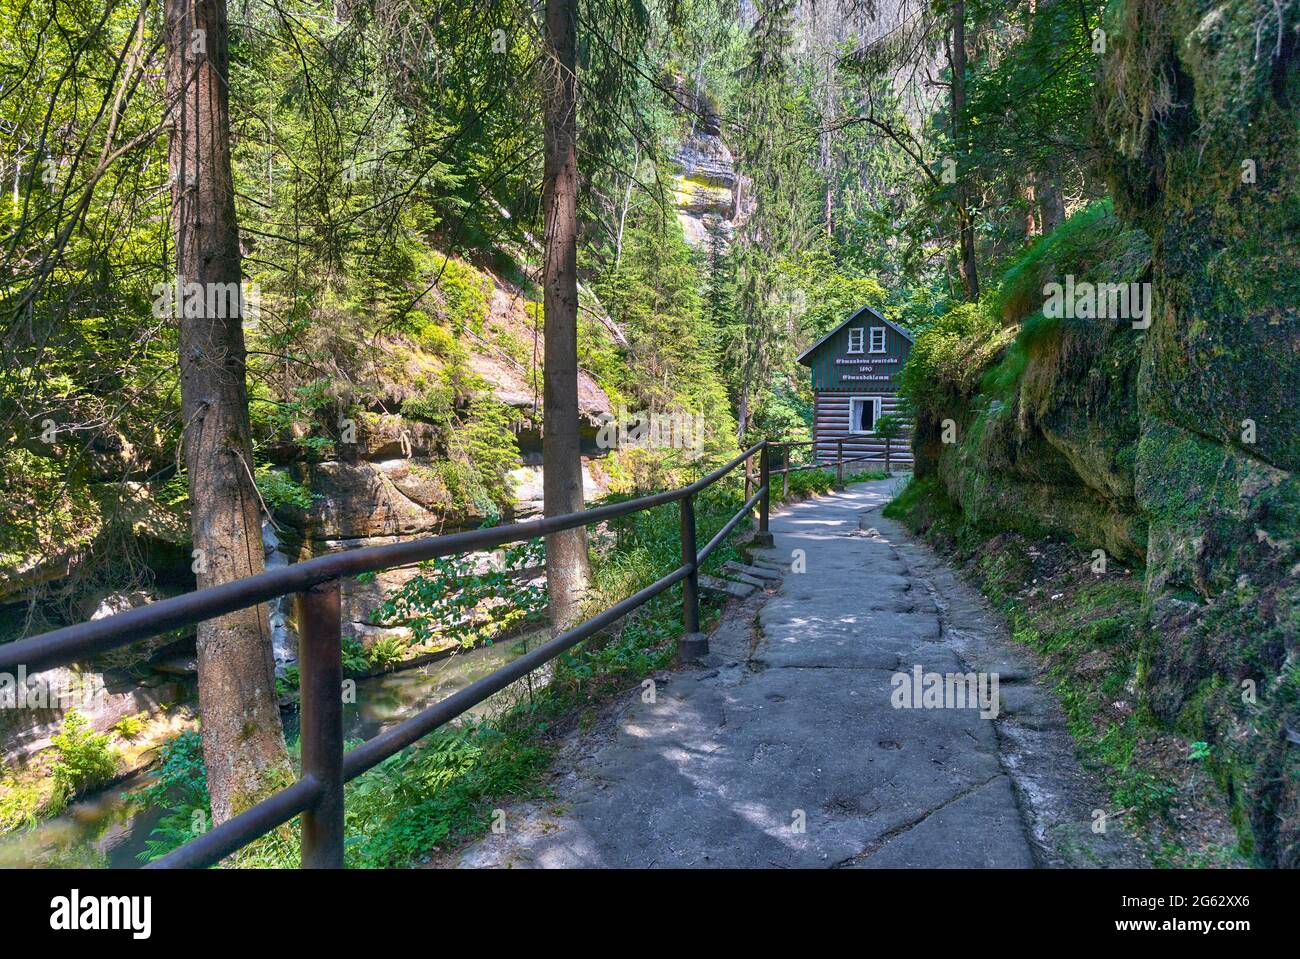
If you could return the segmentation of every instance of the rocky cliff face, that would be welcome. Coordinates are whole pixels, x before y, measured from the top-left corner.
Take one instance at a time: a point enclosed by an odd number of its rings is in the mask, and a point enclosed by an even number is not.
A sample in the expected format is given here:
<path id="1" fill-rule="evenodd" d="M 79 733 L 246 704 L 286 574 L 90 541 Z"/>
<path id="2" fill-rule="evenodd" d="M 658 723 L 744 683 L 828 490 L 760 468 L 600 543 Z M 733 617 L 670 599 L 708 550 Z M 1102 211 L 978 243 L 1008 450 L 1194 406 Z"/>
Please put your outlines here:
<path id="1" fill-rule="evenodd" d="M 1153 620 L 1163 637 L 1152 653 L 1150 684 L 1156 714 L 1201 728 L 1226 757 L 1222 771 L 1262 860 L 1282 866 L 1300 866 L 1300 569 L 1300 436 L 1295 417 L 1300 387 L 1300 190 L 1294 167 L 1300 151 L 1300 9 L 1263 0 L 1127 1 L 1121 8 L 1114 52 L 1106 57 L 1103 89 L 1112 108 L 1102 119 L 1113 143 L 1112 184 L 1119 211 L 1144 228 L 1154 240 L 1154 308 L 1136 388 L 1142 430 L 1135 461 L 1135 499 L 1150 525 L 1147 585 Z"/>
<path id="2" fill-rule="evenodd" d="M 685 239 L 692 247 L 725 253 L 734 239 L 736 230 L 752 209 L 747 180 L 737 173 L 733 156 L 723 137 L 721 119 L 708 96 L 694 92 L 685 82 L 678 80 L 675 89 L 675 98 L 683 115 L 691 121 L 690 131 L 673 158 L 679 169 L 675 185 L 676 204 Z"/>
<path id="3" fill-rule="evenodd" d="M 1103 84 L 1113 194 L 1120 227 L 1093 224 L 1097 242 L 1066 243 L 1076 261 L 1051 264 L 1034 285 L 1065 269 L 1085 280 L 1151 281 L 1150 329 L 1112 322 L 1026 323 L 1013 345 L 989 357 L 970 345 L 972 371 L 946 413 L 931 412 L 918 420 L 918 473 L 937 475 L 970 523 L 1031 533 L 1060 532 L 1144 567 L 1150 645 L 1138 680 L 1153 714 L 1188 738 L 1210 743 L 1215 775 L 1232 801 L 1239 832 L 1261 862 L 1286 867 L 1300 866 L 1300 441 L 1295 415 L 1300 379 L 1300 187 L 1293 171 L 1300 148 L 1300 72 L 1296 58 L 1300 11 L 1260 2 L 1127 0 L 1110 29 Z M 941 414 L 959 421 L 958 442 L 941 442 Z M 1099 260 L 1077 260 L 1080 250 L 1112 251 Z"/>

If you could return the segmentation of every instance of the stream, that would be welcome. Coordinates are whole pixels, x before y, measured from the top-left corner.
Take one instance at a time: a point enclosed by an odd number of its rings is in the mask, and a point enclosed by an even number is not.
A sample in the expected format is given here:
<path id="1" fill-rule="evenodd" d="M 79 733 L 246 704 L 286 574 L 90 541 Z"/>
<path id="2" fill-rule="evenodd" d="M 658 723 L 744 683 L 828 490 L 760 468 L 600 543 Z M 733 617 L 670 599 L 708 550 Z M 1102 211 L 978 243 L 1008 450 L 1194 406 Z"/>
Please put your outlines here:
<path id="1" fill-rule="evenodd" d="M 0 868 L 137 868 L 142 865 L 138 857 L 166 809 L 157 806 L 144 808 L 127 797 L 152 781 L 152 772 L 145 770 L 106 790 L 74 802 L 58 816 L 37 824 L 34 828 L 0 836 Z M 541 631 L 456 654 L 420 667 L 357 680 L 356 702 L 344 704 L 344 735 L 346 740 L 366 740 L 505 665 L 522 654 L 533 637 L 545 638 L 545 631 Z M 285 734 L 292 744 L 298 736 L 297 710 L 284 713 Z M 466 715 L 474 716 L 490 711 L 500 692 Z"/>

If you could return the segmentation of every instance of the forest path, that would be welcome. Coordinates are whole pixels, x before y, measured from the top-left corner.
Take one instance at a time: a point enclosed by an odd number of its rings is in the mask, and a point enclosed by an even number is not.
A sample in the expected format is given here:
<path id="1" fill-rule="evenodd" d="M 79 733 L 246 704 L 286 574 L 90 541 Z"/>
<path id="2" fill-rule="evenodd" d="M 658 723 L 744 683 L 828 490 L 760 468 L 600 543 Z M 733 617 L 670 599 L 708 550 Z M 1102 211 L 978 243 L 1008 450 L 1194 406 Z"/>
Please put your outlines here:
<path id="1" fill-rule="evenodd" d="M 1021 867 L 1092 864 L 1114 856 L 1088 851 L 1105 837 L 1090 841 L 1088 781 L 1078 773 L 1056 704 L 1045 689 L 1020 683 L 1036 670 L 992 634 L 992 619 L 971 590 L 952 579 L 939 594 L 930 575 L 926 551 L 878 513 L 899 480 L 852 485 L 848 490 L 791 505 L 770 521 L 776 547 L 762 554 L 785 570 L 778 588 L 733 605 L 712 637 L 705 664 L 654 676 L 653 702 L 643 687 L 628 692 L 601 714 L 594 727 L 568 737 L 557 760 L 549 801 L 521 803 L 506 810 L 502 830 L 467 847 L 458 860 L 465 867 Z M 1032 757 L 978 708 L 894 708 L 892 677 L 920 666 L 925 673 L 999 672 L 1003 716 L 1013 702 L 1018 717 L 1036 727 Z M 804 572 L 790 569 L 802 549 Z"/>

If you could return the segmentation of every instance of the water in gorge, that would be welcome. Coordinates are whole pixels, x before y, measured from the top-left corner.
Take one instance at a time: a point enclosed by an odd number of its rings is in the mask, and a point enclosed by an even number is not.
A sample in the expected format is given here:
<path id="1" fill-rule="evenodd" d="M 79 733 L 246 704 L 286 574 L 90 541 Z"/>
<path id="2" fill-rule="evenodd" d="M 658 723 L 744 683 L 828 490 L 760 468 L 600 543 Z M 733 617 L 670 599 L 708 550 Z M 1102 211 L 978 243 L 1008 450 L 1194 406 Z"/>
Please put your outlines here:
<path id="1" fill-rule="evenodd" d="M 152 831 L 167 810 L 130 801 L 130 795 L 148 784 L 152 774 L 146 770 L 108 789 L 70 804 L 64 812 L 29 829 L 0 836 L 0 868 L 44 867 L 136 868 L 142 865 L 139 858 Z M 344 705 L 344 740 L 366 740 L 504 666 L 545 638 L 545 631 L 540 631 L 456 654 L 420 667 L 357 680 L 356 702 Z M 284 714 L 286 735 L 292 743 L 298 736 L 296 709 Z M 490 710 L 502 693 L 497 694 L 468 714 L 478 716 Z"/>

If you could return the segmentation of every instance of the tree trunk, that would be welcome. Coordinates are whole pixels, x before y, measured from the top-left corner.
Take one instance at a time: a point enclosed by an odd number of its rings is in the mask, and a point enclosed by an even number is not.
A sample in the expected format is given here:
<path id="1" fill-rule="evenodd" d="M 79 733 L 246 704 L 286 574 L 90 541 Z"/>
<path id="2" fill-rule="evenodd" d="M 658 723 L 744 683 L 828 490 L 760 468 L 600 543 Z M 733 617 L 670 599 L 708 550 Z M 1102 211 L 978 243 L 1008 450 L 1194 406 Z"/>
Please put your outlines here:
<path id="1" fill-rule="evenodd" d="M 576 264 L 577 219 L 576 102 L 576 0 L 546 0 L 547 68 L 544 115 L 544 340 L 543 469 L 544 514 L 551 517 L 584 509 L 577 382 L 577 321 L 578 299 Z M 546 561 L 551 617 L 557 628 L 563 629 L 575 624 L 590 577 L 586 529 L 580 528 L 550 535 L 547 540 Z"/>
<path id="2" fill-rule="evenodd" d="M 1037 176 L 1039 210 L 1038 219 L 1042 234 L 1050 233 L 1065 221 L 1065 206 L 1061 188 L 1053 171 L 1045 169 Z"/>
<path id="3" fill-rule="evenodd" d="M 1031 173 L 1026 177 L 1023 189 L 1023 196 L 1025 204 L 1024 231 L 1027 239 L 1031 239 L 1042 232 L 1039 217 L 1040 206 L 1036 186 L 1037 174 Z"/>
<path id="4" fill-rule="evenodd" d="M 825 232 L 828 237 L 833 237 L 833 215 L 834 185 L 830 126 L 834 118 L 835 94 L 833 82 L 834 69 L 831 55 L 828 51 L 826 61 L 824 100 L 822 116 L 822 130 L 820 136 L 820 167 L 825 180 L 824 203 L 824 212 Z"/>
<path id="5" fill-rule="evenodd" d="M 232 182 L 227 91 L 227 21 L 225 0 L 167 0 L 167 102 L 174 104 L 169 146 L 179 314 L 179 358 L 184 452 L 189 481 L 192 533 L 198 586 L 203 588 L 261 572 L 265 568 L 258 497 L 254 488 L 242 322 L 241 261 Z M 292 780 L 276 698 L 270 632 L 264 607 L 258 606 L 199 624 L 197 642 L 202 738 L 213 817 L 221 823 Z"/>
<path id="6" fill-rule="evenodd" d="M 964 148 L 963 136 L 965 101 L 965 76 L 967 61 L 965 33 L 965 0 L 959 0 L 952 5 L 950 49 L 952 79 L 951 88 L 951 109 L 954 140 L 960 148 Z M 957 184 L 958 222 L 960 233 L 959 272 L 967 299 L 974 302 L 979 296 L 979 287 L 975 245 L 974 222 L 970 211 L 971 194 L 964 169 Z"/>
<path id="7" fill-rule="evenodd" d="M 739 447 L 744 448 L 745 435 L 748 427 L 749 411 L 749 378 L 747 372 L 743 379 L 737 406 L 737 443 Z"/>
<path id="8" fill-rule="evenodd" d="M 1039 168 L 1031 172 L 1027 179 L 1026 198 L 1028 206 L 1027 215 L 1027 236 L 1044 235 L 1049 234 L 1065 220 L 1065 213 L 1063 197 L 1056 171 L 1044 162 Z M 1035 28 L 1034 20 L 1039 10 L 1039 0 L 1029 0 L 1026 15 L 1025 33 L 1031 34 Z"/>

